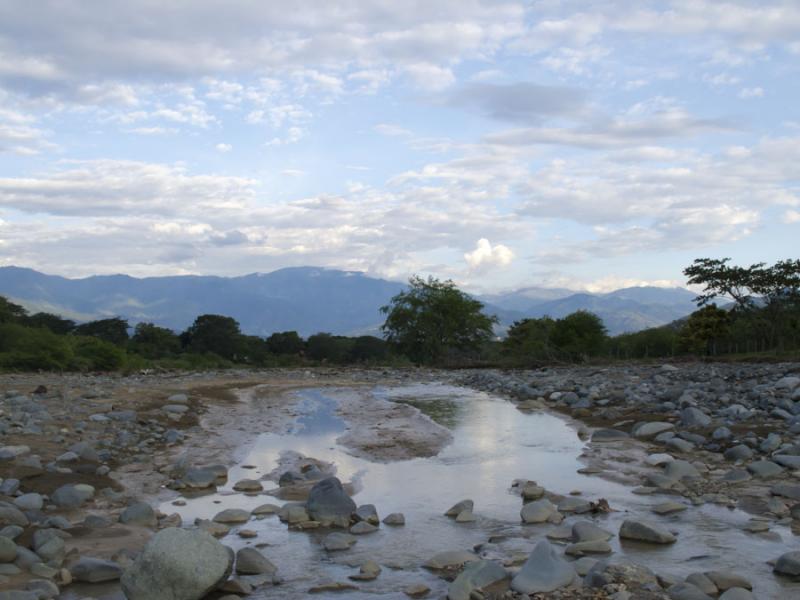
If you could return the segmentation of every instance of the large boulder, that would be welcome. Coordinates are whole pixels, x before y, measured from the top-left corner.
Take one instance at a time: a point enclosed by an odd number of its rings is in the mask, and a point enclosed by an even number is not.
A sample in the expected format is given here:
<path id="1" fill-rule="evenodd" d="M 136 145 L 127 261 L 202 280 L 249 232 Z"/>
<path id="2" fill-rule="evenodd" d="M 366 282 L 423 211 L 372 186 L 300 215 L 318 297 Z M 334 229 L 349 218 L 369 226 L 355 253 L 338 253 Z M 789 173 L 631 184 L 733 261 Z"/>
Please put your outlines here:
<path id="1" fill-rule="evenodd" d="M 508 589 L 509 574 L 501 565 L 495 562 L 486 560 L 481 560 L 467 565 L 454 581 L 449 586 L 447 596 L 449 600 L 470 600 L 475 592 L 485 596 L 494 597 L 504 592 Z"/>
<path id="2" fill-rule="evenodd" d="M 548 541 L 542 540 L 536 546 L 520 570 L 512 580 L 511 586 L 514 590 L 523 594 L 550 592 L 570 584 L 575 580 L 576 573 L 572 565 L 563 559 Z"/>
<path id="3" fill-rule="evenodd" d="M 198 600 L 213 590 L 230 575 L 233 563 L 233 553 L 208 533 L 202 531 L 168 528 L 159 532 L 152 537 L 136 560 L 125 572 L 121 581 L 123 590 L 128 600 Z"/>
<path id="4" fill-rule="evenodd" d="M 348 528 L 351 515 L 356 509 L 356 504 L 345 492 L 340 480 L 335 477 L 330 477 L 317 482 L 311 490 L 306 505 L 306 510 L 313 520 L 321 522 L 322 524 L 335 525 Z"/>

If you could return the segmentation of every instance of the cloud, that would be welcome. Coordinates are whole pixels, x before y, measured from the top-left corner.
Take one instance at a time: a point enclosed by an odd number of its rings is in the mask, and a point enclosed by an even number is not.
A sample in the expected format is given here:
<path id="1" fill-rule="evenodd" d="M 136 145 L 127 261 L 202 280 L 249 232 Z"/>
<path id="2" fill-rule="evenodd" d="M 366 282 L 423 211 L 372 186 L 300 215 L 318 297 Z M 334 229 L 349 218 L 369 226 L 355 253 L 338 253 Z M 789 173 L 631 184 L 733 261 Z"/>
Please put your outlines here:
<path id="1" fill-rule="evenodd" d="M 800 223 L 800 211 L 790 209 L 786 211 L 783 215 L 782 219 L 785 224 L 789 224 Z"/>
<path id="2" fill-rule="evenodd" d="M 31 115 L 0 107 L 0 154 L 7 153 L 22 155 L 34 155 L 46 150 L 54 150 L 57 146 L 48 140 L 50 133 L 36 126 L 36 118 Z"/>
<path id="3" fill-rule="evenodd" d="M 492 268 L 509 266 L 514 259 L 514 254 L 507 246 L 499 244 L 493 247 L 487 238 L 481 238 L 478 241 L 474 250 L 464 254 L 464 258 L 470 270 L 474 272 L 485 271 Z"/>
<path id="4" fill-rule="evenodd" d="M 759 87 L 749 87 L 747 88 L 743 88 L 739 91 L 738 96 L 743 99 L 763 98 L 765 94 L 763 88 Z"/>
<path id="5" fill-rule="evenodd" d="M 456 81 L 455 76 L 450 68 L 426 62 L 421 62 L 408 65 L 403 69 L 417 87 L 427 90 L 436 91 L 441 90 L 450 86 Z"/>
<path id="6" fill-rule="evenodd" d="M 384 123 L 374 125 L 373 130 L 381 135 L 393 137 L 408 137 L 414 134 L 409 130 L 394 124 Z"/>
<path id="7" fill-rule="evenodd" d="M 585 108 L 587 94 L 582 90 L 566 87 L 541 85 L 530 82 L 518 82 L 506 84 L 470 83 L 451 93 L 447 99 L 450 105 L 474 109 L 489 117 L 501 120 L 524 123 L 537 123 L 546 117 L 561 116 L 575 116 Z"/>
<path id="8" fill-rule="evenodd" d="M 230 144 L 226 143 L 219 143 L 215 145 L 215 149 L 219 152 L 222 153 L 226 153 L 230 152 L 233 148 L 234 147 Z"/>

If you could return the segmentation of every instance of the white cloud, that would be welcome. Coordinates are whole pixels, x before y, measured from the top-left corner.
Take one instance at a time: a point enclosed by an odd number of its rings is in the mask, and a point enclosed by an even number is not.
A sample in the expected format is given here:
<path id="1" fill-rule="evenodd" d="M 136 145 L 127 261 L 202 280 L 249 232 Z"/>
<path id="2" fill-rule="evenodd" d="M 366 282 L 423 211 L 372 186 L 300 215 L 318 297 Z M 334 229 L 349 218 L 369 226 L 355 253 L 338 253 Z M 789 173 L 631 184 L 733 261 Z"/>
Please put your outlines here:
<path id="1" fill-rule="evenodd" d="M 739 91 L 738 96 L 743 99 L 763 98 L 765 94 L 763 88 L 759 87 L 746 87 L 748 88 L 743 88 Z"/>
<path id="2" fill-rule="evenodd" d="M 434 91 L 439 91 L 450 86 L 456 81 L 455 76 L 450 68 L 436 65 L 431 63 L 422 62 L 406 66 L 404 70 L 417 87 L 427 90 Z"/>
<path id="3" fill-rule="evenodd" d="M 464 258 L 470 270 L 474 272 L 481 271 L 485 271 L 492 268 L 503 267 L 510 265 L 514 258 L 514 254 L 507 246 L 499 244 L 493 246 L 486 237 L 478 240 L 474 250 L 464 254 Z"/>
<path id="4" fill-rule="evenodd" d="M 789 224 L 800 223 L 800 211 L 790 209 L 784 212 L 782 219 L 784 223 Z"/>
<path id="5" fill-rule="evenodd" d="M 409 130 L 397 125 L 388 123 L 382 123 L 374 126 L 372 130 L 382 135 L 393 137 L 408 137 L 414 134 Z"/>
<path id="6" fill-rule="evenodd" d="M 222 153 L 226 153 L 230 152 L 233 148 L 234 147 L 230 144 L 226 143 L 219 143 L 215 145 L 215 149 L 219 152 Z"/>

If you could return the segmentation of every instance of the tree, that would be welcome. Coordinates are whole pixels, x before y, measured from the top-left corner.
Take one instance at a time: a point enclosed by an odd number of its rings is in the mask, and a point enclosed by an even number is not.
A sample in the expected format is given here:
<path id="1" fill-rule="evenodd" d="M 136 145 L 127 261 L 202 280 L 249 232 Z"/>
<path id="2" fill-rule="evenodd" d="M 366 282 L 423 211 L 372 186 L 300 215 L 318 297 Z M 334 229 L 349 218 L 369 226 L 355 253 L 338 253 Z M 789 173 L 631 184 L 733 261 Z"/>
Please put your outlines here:
<path id="1" fill-rule="evenodd" d="M 352 339 L 341 336 L 335 336 L 329 333 L 318 333 L 309 337 L 307 341 L 307 356 L 313 360 L 337 363 L 345 363 L 352 346 Z"/>
<path id="2" fill-rule="evenodd" d="M 431 277 L 426 280 L 414 275 L 409 281 L 409 288 L 393 297 L 388 305 L 381 307 L 381 311 L 388 316 L 381 328 L 387 341 L 414 362 L 423 364 L 440 363 L 450 352 L 475 353 L 483 343 L 491 339 L 493 332 L 492 326 L 498 322 L 496 316 L 487 316 L 482 312 L 483 304 L 458 289 L 452 281 L 441 281 Z"/>
<path id="3" fill-rule="evenodd" d="M 582 360 L 589 356 L 599 355 L 604 349 L 607 338 L 607 331 L 600 317 L 588 311 L 580 310 L 556 321 L 550 338 L 554 346 L 572 360 Z"/>
<path id="4" fill-rule="evenodd" d="M 360 336 L 354 339 L 350 351 L 350 361 L 358 363 L 379 363 L 385 361 L 389 356 L 389 348 L 387 342 L 383 339 L 372 336 Z"/>
<path id="5" fill-rule="evenodd" d="M 703 306 L 720 297 L 727 298 L 733 301 L 737 309 L 742 310 L 754 307 L 753 298 L 754 294 L 753 285 L 754 277 L 759 270 L 763 269 L 765 263 L 757 263 L 747 268 L 736 266 L 728 266 L 729 258 L 717 259 L 701 258 L 694 261 L 692 265 L 683 270 L 688 279 L 688 284 L 705 286 L 702 293 L 694 300 L 699 306 Z"/>
<path id="6" fill-rule="evenodd" d="M 181 345 L 179 337 L 171 330 L 151 323 L 141 322 L 136 325 L 130 343 L 130 349 L 137 354 L 146 358 L 153 359 L 160 359 L 178 354 L 181 350 Z"/>
<path id="7" fill-rule="evenodd" d="M 181 340 L 184 346 L 188 351 L 201 354 L 206 353 L 214 353 L 223 358 L 235 361 L 241 347 L 242 336 L 238 322 L 234 318 L 213 314 L 205 314 L 197 317 L 193 324 L 181 335 Z"/>
<path id="8" fill-rule="evenodd" d="M 93 337 L 120 346 L 126 345 L 128 338 L 128 330 L 129 326 L 127 320 L 117 317 L 92 321 L 77 326 L 74 330 L 75 335 Z"/>
<path id="9" fill-rule="evenodd" d="M 551 342 L 551 337 L 555 322 L 552 318 L 546 316 L 538 319 L 529 318 L 514 322 L 507 332 L 507 336 L 502 343 L 502 353 L 513 359 L 525 361 L 550 360 L 554 358 L 555 350 Z"/>
<path id="10" fill-rule="evenodd" d="M 286 331 L 282 332 L 276 332 L 270 335 L 266 341 L 269 351 L 274 354 L 287 355 L 297 355 L 303 352 L 305 345 L 303 340 L 296 331 Z"/>
<path id="11" fill-rule="evenodd" d="M 40 312 L 23 318 L 22 323 L 30 327 L 34 327 L 45 328 L 56 334 L 65 335 L 72 332 L 76 328 L 76 323 L 72 320 L 63 318 L 54 314 Z"/>
<path id="12" fill-rule="evenodd" d="M 710 304 L 692 313 L 682 328 L 679 335 L 679 344 L 682 349 L 697 354 L 703 354 L 716 355 L 719 341 L 727 335 L 730 329 L 730 316 L 728 312 L 719 308 L 714 304 Z"/>
<path id="13" fill-rule="evenodd" d="M 0 295 L 0 323 L 5 323 L 18 322 L 27 315 L 27 311 L 21 306 L 9 301 Z"/>

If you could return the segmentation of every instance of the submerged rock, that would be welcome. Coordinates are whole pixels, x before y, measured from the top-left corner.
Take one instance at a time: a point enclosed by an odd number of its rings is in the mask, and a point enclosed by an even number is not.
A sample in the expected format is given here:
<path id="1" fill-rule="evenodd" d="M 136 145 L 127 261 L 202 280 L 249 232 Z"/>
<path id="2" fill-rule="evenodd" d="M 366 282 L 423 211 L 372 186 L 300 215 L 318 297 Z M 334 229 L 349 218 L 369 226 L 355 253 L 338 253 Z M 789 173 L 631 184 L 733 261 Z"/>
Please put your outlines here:
<path id="1" fill-rule="evenodd" d="M 643 521 L 632 519 L 627 519 L 622 523 L 619 533 L 620 538 L 650 543 L 663 544 L 668 544 L 673 543 L 677 540 L 673 534 L 657 525 Z"/>

